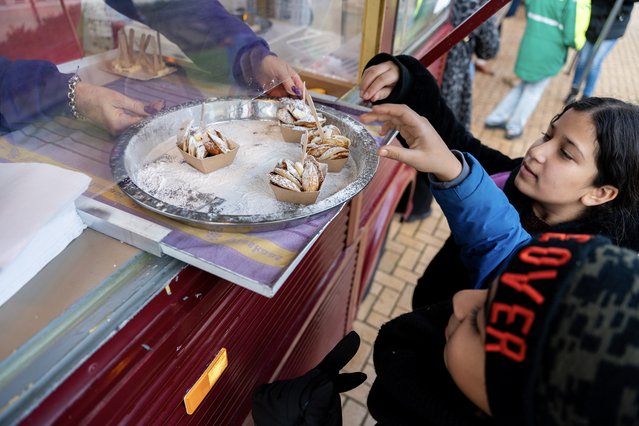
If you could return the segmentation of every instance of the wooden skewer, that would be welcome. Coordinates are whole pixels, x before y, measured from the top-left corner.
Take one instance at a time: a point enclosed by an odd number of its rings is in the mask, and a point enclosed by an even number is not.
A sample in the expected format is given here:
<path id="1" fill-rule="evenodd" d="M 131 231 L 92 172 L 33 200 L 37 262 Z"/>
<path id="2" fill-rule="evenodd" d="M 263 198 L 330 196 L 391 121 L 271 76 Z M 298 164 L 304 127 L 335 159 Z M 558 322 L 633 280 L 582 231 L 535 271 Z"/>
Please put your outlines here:
<path id="1" fill-rule="evenodd" d="M 154 58 L 153 56 L 154 68 L 157 75 L 163 70 L 165 66 L 162 54 L 160 37 L 160 33 L 156 30 L 156 44 L 153 45 L 154 49 L 153 50 Z"/>
<path id="2" fill-rule="evenodd" d="M 152 38 L 150 34 L 146 36 L 142 43 L 142 45 L 140 49 L 141 51 L 142 52 L 146 54 L 146 51 L 148 47 L 149 43 L 151 39 Z"/>
<path id="3" fill-rule="evenodd" d="M 156 44 L 152 44 L 152 67 L 155 74 L 158 74 L 159 72 L 162 68 L 157 49 L 157 45 Z"/>
<path id="4" fill-rule="evenodd" d="M 146 53 L 143 49 L 144 44 L 146 40 L 146 34 L 141 34 L 139 42 L 139 50 L 135 56 L 136 60 L 135 62 L 142 67 L 143 70 L 148 73 L 150 70 L 150 63 L 148 60 Z"/>
<path id="5" fill-rule="evenodd" d="M 119 56 L 118 60 L 119 60 L 121 66 L 126 68 L 131 66 L 131 61 L 128 52 L 128 43 L 126 33 L 122 27 L 118 32 L 118 38 Z"/>
<path id="6" fill-rule="evenodd" d="M 132 62 L 132 66 L 135 62 L 134 47 L 134 29 L 130 27 L 129 32 L 129 36 L 127 41 L 127 45 L 128 55 Z"/>
<path id="7" fill-rule="evenodd" d="M 302 137 L 302 164 L 304 164 L 307 154 L 308 133 L 308 132 L 309 131 L 305 131 Z"/>
<path id="8" fill-rule="evenodd" d="M 203 101 L 201 109 L 200 124 L 200 129 L 203 130 L 204 130 L 204 116 L 205 108 L 205 104 Z"/>
<path id="9" fill-rule="evenodd" d="M 325 139 L 323 130 L 316 110 L 312 98 L 308 92 L 306 94 L 306 99 L 309 106 L 316 122 L 320 136 L 320 137 L 322 141 Z"/>
<path id="10" fill-rule="evenodd" d="M 157 47 L 160 63 L 162 63 L 163 59 L 162 60 L 162 55 L 161 40 L 159 31 L 156 31 L 156 35 Z"/>
<path id="11" fill-rule="evenodd" d="M 143 34 L 140 40 L 139 53 L 139 58 L 143 58 L 142 60 L 146 62 L 150 62 L 148 59 L 146 50 L 150 41 L 151 37 L 150 35 L 145 35 Z"/>

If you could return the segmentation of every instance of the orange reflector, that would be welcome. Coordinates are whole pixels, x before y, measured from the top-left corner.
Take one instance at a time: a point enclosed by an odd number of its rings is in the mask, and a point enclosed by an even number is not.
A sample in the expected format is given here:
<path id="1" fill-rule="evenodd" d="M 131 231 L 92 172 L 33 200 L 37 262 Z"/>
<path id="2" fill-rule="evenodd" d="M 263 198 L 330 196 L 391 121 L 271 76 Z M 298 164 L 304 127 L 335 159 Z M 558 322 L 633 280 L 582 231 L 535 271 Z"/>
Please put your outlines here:
<path id="1" fill-rule="evenodd" d="M 184 398 L 184 402 L 186 407 L 186 413 L 192 415 L 225 370 L 228 364 L 227 353 L 225 348 L 222 348 L 216 355 L 214 359 L 197 381 L 186 394 Z"/>

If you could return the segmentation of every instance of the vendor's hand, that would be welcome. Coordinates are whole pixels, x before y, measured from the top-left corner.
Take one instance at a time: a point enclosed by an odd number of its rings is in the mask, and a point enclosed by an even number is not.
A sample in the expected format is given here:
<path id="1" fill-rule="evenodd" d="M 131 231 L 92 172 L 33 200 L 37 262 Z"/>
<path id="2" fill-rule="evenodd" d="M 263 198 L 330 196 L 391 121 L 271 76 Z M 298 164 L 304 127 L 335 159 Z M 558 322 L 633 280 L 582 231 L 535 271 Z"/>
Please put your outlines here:
<path id="1" fill-rule="evenodd" d="M 439 181 L 449 181 L 457 177 L 461 173 L 462 167 L 461 163 L 449 149 L 428 120 L 421 116 L 405 105 L 391 104 L 375 105 L 371 111 L 360 116 L 361 122 L 365 124 L 378 121 L 383 123 L 381 134 L 385 134 L 391 129 L 396 129 L 406 141 L 410 149 L 392 145 L 387 145 L 378 149 L 378 155 L 396 160 L 413 167 L 418 171 L 432 173 Z"/>
<path id="2" fill-rule="evenodd" d="M 364 71 L 360 84 L 360 96 L 363 100 L 373 102 L 383 99 L 389 96 L 399 79 L 400 73 L 398 66 L 391 61 L 387 61 L 370 67 Z"/>
<path id="3" fill-rule="evenodd" d="M 258 81 L 270 96 L 278 97 L 293 96 L 301 97 L 302 93 L 303 82 L 297 72 L 285 61 L 274 55 L 265 56 L 260 66 L 260 71 L 258 77 Z"/>
<path id="4" fill-rule="evenodd" d="M 115 135 L 149 115 L 145 110 L 145 105 L 141 102 L 137 101 L 111 89 L 87 83 L 79 82 L 76 87 L 76 103 L 78 112 L 86 118 L 107 130 L 110 134 Z M 155 110 L 160 105 L 152 105 Z"/>
<path id="5" fill-rule="evenodd" d="M 257 388 L 253 395 L 252 416 L 258 426 L 312 425 L 323 426 L 341 426 L 342 422 L 340 392 L 346 392 L 358 386 L 367 379 L 363 372 L 339 374 L 339 372 L 357 352 L 360 342 L 359 336 L 352 330 L 326 356 L 317 367 L 300 377 L 288 380 L 284 380 L 262 385 Z"/>

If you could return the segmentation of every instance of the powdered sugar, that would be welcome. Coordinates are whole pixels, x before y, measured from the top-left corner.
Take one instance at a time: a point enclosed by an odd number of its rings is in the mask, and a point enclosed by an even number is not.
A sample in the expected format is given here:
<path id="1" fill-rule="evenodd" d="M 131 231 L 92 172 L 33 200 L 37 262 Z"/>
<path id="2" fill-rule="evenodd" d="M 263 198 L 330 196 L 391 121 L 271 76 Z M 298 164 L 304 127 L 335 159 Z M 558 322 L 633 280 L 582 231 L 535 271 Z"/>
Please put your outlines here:
<path id="1" fill-rule="evenodd" d="M 269 185 L 269 173 L 281 158 L 286 158 L 296 161 L 300 161 L 302 152 L 299 144 L 284 142 L 277 122 L 269 120 L 234 120 L 216 123 L 214 127 L 227 137 L 240 145 L 235 161 L 228 166 L 208 174 L 201 173 L 186 163 L 179 152 L 173 135 L 158 145 L 143 158 L 143 164 L 131 177 L 138 187 L 154 197 L 170 205 L 195 211 L 225 215 L 266 215 L 288 210 L 297 206 L 277 201 Z M 323 185 L 317 202 L 329 197 L 358 178 L 358 170 L 354 161 L 350 159 L 340 173 L 329 173 Z"/>

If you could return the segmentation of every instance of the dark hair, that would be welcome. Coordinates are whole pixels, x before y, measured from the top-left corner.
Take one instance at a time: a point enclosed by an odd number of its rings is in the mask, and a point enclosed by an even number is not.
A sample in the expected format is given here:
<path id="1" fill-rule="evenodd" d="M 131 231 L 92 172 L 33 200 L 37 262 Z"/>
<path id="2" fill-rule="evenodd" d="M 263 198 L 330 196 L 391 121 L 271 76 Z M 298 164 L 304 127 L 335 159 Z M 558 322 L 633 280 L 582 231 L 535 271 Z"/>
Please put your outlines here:
<path id="1" fill-rule="evenodd" d="M 561 113 L 553 118 L 553 123 L 570 109 L 588 114 L 595 129 L 597 146 L 595 153 L 598 172 L 593 182 L 594 186 L 611 185 L 619 189 L 617 197 L 610 202 L 587 209 L 584 218 L 600 221 L 600 225 L 617 244 L 635 246 L 639 241 L 629 244 L 623 242 L 637 236 L 635 222 L 639 208 L 639 106 L 611 98 L 587 97 L 566 106 Z"/>

